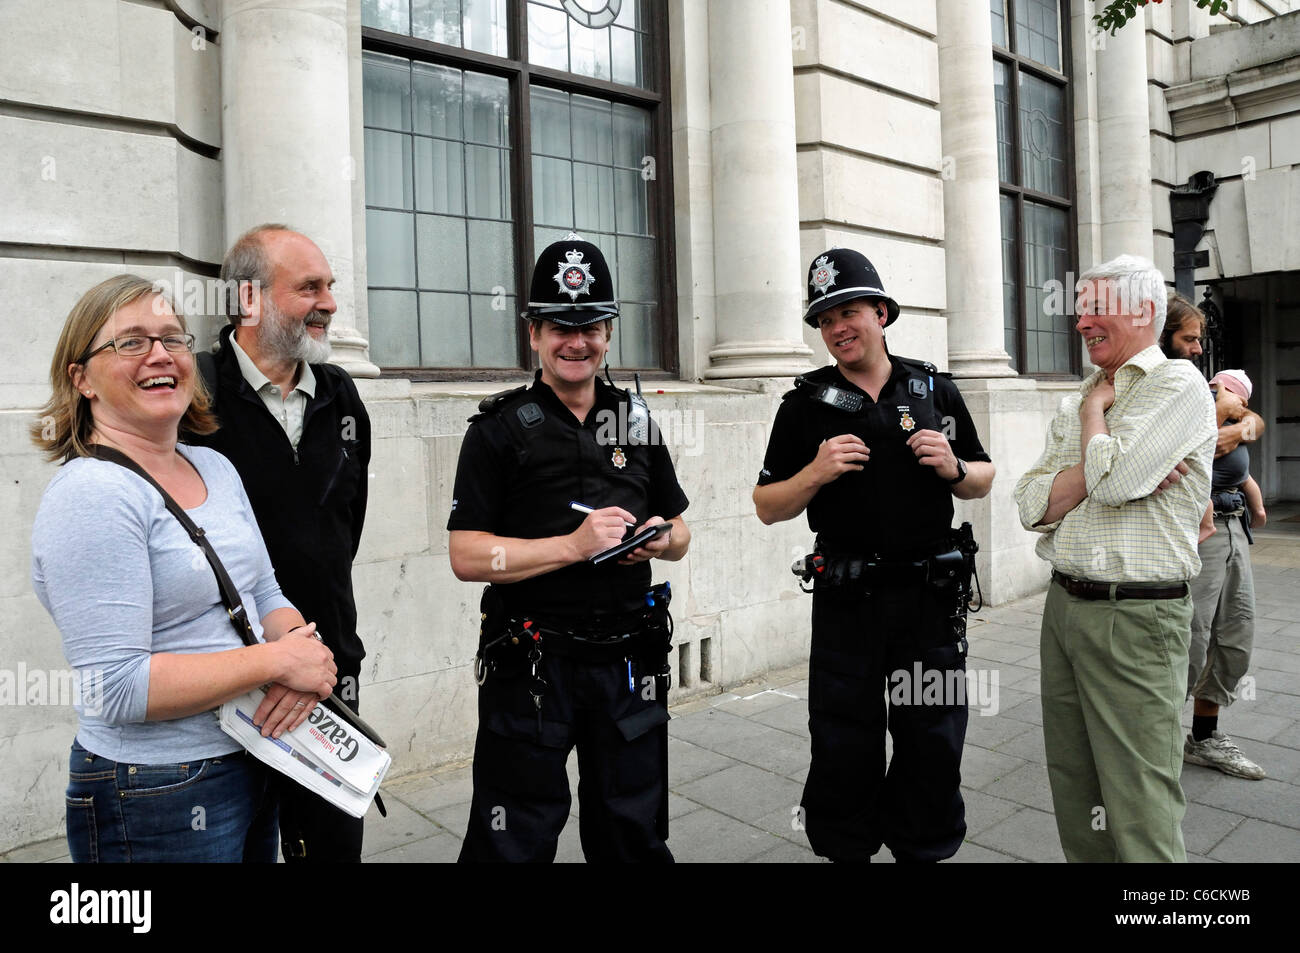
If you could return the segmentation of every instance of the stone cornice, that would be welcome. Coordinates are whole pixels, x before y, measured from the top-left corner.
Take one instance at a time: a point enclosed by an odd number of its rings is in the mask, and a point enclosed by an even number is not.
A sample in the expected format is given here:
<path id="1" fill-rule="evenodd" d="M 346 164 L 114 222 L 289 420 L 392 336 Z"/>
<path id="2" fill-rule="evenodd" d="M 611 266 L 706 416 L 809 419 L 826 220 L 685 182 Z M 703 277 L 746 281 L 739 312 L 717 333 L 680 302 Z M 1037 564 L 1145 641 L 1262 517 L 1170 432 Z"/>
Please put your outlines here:
<path id="1" fill-rule="evenodd" d="M 1300 104 L 1300 56 L 1293 56 L 1284 60 L 1228 74 L 1170 87 L 1164 93 L 1175 137 L 1179 137 L 1232 128 L 1244 123 L 1296 111 Z"/>

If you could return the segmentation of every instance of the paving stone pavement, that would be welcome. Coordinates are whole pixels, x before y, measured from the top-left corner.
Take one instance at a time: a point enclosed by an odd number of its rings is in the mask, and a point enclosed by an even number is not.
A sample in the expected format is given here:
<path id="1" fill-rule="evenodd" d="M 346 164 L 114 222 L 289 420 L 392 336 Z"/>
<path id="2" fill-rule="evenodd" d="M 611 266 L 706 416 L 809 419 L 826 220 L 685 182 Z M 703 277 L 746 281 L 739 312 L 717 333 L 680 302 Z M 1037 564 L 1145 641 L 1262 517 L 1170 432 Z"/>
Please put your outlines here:
<path id="1" fill-rule="evenodd" d="M 807 665 L 775 672 L 735 690 L 674 705 L 669 730 L 671 848 L 679 862 L 818 863 L 797 823 L 796 810 L 808 766 Z M 1252 550 L 1258 617 L 1253 664 L 1254 698 L 1244 696 L 1221 715 L 1220 724 L 1269 774 L 1263 781 L 1245 781 L 1203 767 L 1184 764 L 1183 785 L 1189 804 L 1183 827 L 1190 860 L 1197 862 L 1300 862 L 1300 587 L 1300 534 L 1260 533 Z M 969 833 L 954 862 L 1062 862 L 1049 791 L 1041 730 L 1037 648 L 1044 593 L 970 617 L 968 669 L 999 673 L 996 705 L 972 706 L 962 768 Z M 473 786 L 467 761 L 420 775 L 397 778 L 384 785 L 388 819 L 371 810 L 367 820 L 364 860 L 368 862 L 450 862 L 458 856 Z M 0 859 L 5 862 L 67 862 L 66 844 L 53 840 L 18 848 Z M 577 823 L 569 823 L 560 837 L 556 861 L 583 862 Z M 568 763 L 576 815 L 576 755 Z M 1183 726 L 1190 728 L 1191 704 L 1184 711 Z M 875 860 L 892 862 L 887 849 Z"/>

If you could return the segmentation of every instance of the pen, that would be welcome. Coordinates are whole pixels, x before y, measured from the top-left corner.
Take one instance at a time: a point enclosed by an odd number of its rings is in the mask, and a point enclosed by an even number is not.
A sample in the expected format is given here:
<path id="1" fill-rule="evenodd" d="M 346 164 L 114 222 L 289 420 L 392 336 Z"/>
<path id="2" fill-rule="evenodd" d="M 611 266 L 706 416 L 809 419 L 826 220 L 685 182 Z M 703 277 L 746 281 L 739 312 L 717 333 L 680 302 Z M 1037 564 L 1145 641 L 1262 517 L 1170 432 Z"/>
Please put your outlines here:
<path id="1" fill-rule="evenodd" d="M 585 514 L 590 514 L 594 512 L 594 508 L 572 500 L 569 505 L 570 509 Z M 635 529 L 635 524 L 624 521 L 627 529 Z"/>

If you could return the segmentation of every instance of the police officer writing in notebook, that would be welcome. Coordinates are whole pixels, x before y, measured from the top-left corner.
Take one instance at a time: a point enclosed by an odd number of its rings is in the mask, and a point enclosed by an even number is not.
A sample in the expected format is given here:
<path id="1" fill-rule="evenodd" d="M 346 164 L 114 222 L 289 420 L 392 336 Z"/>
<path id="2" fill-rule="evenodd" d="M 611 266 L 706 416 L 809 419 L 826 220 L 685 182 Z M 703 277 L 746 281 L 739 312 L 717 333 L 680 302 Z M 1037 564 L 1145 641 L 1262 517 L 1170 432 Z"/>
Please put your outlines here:
<path id="1" fill-rule="evenodd" d="M 807 836 L 817 854 L 839 861 L 867 861 L 885 844 L 898 861 L 938 861 L 954 855 L 966 833 L 959 770 L 966 725 L 964 631 L 974 544 L 967 531 L 963 546 L 951 528 L 954 496 L 965 499 L 987 496 L 995 473 L 957 388 L 928 363 L 892 356 L 883 332 L 900 314 L 871 263 L 857 251 L 832 248 L 810 265 L 806 321 L 818 329 L 836 364 L 800 376 L 778 410 L 753 499 L 765 525 L 795 518 L 806 510 L 817 551 L 806 560 L 806 577 L 814 581 L 809 697 L 812 758 L 801 805 Z M 893 738 L 893 761 L 885 772 L 885 728 Z"/>
<path id="2" fill-rule="evenodd" d="M 596 246 L 572 236 L 543 250 L 533 274 L 528 305 L 529 339 L 541 365 L 533 384 L 486 398 L 464 436 L 448 526 L 452 569 L 462 581 L 486 582 L 476 674 L 479 682 L 479 724 L 474 757 L 471 811 L 461 861 L 551 861 L 571 806 L 566 759 L 577 745 L 581 842 L 587 861 L 672 861 L 667 839 L 667 656 L 671 635 L 668 584 L 653 586 L 649 559 L 680 560 L 691 537 L 681 514 L 688 505 L 667 452 L 640 396 L 598 381 L 618 309 L 608 266 Z M 668 523 L 668 530 L 613 558 L 592 561 L 648 527 Z"/>

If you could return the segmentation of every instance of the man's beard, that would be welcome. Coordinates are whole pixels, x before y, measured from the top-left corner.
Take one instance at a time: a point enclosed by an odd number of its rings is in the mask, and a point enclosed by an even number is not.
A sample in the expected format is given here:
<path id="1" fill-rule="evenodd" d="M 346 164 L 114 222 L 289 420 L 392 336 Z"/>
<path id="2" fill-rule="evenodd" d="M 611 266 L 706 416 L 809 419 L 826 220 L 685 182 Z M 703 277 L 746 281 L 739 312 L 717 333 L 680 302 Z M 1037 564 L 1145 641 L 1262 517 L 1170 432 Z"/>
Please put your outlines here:
<path id="1" fill-rule="evenodd" d="M 322 363 L 328 360 L 331 354 L 328 332 L 331 315 L 321 311 L 315 311 L 300 320 L 291 319 L 278 310 L 267 295 L 263 297 L 263 310 L 260 343 L 262 349 L 273 358 L 289 362 Z M 318 321 L 324 325 L 327 334 L 319 341 L 309 333 L 306 326 L 308 321 Z"/>

